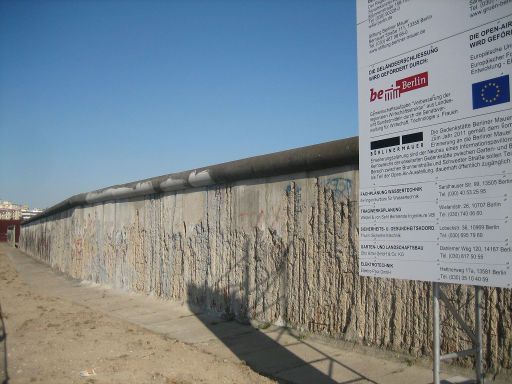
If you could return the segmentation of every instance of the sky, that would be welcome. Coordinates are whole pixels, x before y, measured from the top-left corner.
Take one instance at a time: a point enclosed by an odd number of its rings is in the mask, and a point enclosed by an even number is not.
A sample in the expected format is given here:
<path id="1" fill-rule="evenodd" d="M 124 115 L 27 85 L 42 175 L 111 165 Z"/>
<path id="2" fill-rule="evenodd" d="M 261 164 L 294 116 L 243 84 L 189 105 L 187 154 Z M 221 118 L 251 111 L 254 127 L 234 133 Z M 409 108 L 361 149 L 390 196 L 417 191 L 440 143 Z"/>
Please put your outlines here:
<path id="1" fill-rule="evenodd" d="M 355 0 L 231 0 L 107 1 L 0 1 L 0 199 L 42 208 L 51 206 L 75 194 L 126 182 L 339 139 L 357 135 L 357 84 Z"/>

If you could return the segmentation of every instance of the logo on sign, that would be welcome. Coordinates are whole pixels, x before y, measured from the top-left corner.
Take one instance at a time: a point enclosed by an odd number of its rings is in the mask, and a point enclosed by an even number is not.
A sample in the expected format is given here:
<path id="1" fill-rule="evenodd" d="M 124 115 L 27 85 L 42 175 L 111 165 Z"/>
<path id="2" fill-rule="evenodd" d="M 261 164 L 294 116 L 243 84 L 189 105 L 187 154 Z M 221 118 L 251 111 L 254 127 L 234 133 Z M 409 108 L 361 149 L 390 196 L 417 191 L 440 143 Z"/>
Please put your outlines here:
<path id="1" fill-rule="evenodd" d="M 510 101 L 509 75 L 505 75 L 480 82 L 472 84 L 472 89 L 473 109 L 477 109 L 504 103 Z"/>
<path id="2" fill-rule="evenodd" d="M 374 90 L 372 87 L 370 90 L 370 102 L 373 102 L 377 100 L 384 100 L 386 101 L 396 99 L 400 97 L 404 93 L 428 86 L 428 72 L 424 72 L 419 74 L 398 80 L 390 88 L 382 90 Z"/>

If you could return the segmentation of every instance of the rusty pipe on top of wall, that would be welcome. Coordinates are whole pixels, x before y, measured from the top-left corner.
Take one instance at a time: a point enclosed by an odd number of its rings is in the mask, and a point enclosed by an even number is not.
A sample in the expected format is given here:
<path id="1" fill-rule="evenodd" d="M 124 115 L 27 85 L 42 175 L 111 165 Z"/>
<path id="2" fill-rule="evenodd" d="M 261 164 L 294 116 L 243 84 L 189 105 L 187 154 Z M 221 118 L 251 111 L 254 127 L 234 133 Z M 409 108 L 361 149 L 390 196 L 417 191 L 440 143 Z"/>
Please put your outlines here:
<path id="1" fill-rule="evenodd" d="M 358 165 L 358 136 L 319 144 L 233 161 L 192 170 L 165 175 L 128 183 L 108 187 L 90 192 L 75 195 L 49 208 L 40 214 L 23 222 L 23 225 L 78 206 L 166 192 L 231 183 L 244 180 L 263 178 L 336 167 L 347 165 Z"/>

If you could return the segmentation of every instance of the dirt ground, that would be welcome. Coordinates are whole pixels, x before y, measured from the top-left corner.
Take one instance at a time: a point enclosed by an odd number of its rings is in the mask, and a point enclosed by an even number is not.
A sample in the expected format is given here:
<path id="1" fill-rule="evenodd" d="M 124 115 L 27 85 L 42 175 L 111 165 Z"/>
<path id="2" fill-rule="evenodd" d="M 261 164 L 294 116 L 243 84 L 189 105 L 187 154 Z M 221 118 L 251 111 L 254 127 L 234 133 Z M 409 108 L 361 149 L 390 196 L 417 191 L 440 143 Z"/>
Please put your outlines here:
<path id="1" fill-rule="evenodd" d="M 257 374 L 245 365 L 225 361 L 185 344 L 148 331 L 132 324 L 108 317 L 83 306 L 57 298 L 45 296 L 33 291 L 20 277 L 9 260 L 5 251 L 0 248 L 0 304 L 7 337 L 2 342 L 2 324 L 0 320 L 0 383 L 6 377 L 5 360 L 7 356 L 7 371 L 10 378 L 10 383 L 156 383 L 177 384 L 200 383 L 273 383 L 273 381 Z M 80 377 L 81 372 L 93 369 L 96 375 L 87 377 Z M 3 352 L 6 345 L 7 355 Z"/>

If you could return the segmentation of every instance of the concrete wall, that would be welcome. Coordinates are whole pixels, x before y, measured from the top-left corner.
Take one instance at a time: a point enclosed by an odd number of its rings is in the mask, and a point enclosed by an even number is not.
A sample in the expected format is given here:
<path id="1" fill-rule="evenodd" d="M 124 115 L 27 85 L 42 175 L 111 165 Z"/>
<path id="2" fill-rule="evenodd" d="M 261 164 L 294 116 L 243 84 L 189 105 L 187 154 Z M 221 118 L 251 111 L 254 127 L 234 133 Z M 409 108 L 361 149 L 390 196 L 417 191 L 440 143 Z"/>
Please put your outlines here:
<path id="1" fill-rule="evenodd" d="M 286 325 L 305 331 L 418 355 L 430 355 L 432 341 L 431 284 L 421 282 L 358 277 L 358 176 L 357 165 L 315 171 L 158 194 L 75 207 L 36 220 L 22 227 L 21 248 L 33 256 L 74 277 L 173 300 L 183 300 L 243 320 L 252 319 Z M 512 368 L 512 293 L 505 289 L 486 289 L 484 295 L 484 352 L 488 367 L 492 369 Z M 455 320 L 442 311 L 443 351 L 470 348 L 469 338 L 457 329 Z M 445 289 L 468 320 L 472 323 L 473 291 L 463 285 Z"/>

